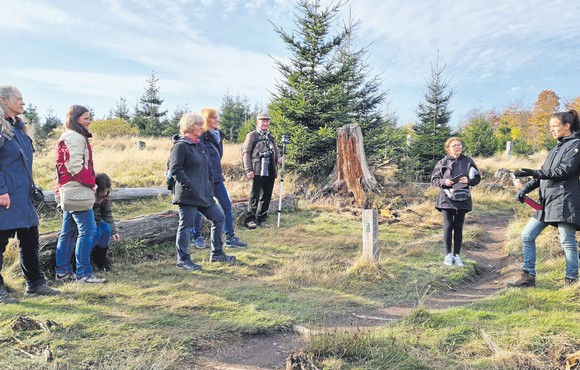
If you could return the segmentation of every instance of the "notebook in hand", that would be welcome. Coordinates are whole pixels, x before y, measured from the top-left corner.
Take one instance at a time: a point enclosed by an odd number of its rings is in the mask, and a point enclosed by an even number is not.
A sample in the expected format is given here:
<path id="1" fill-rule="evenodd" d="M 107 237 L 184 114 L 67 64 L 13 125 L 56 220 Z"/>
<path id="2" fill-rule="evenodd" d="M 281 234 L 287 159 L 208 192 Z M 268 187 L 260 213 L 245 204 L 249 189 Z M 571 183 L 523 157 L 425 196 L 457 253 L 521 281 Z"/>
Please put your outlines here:
<path id="1" fill-rule="evenodd" d="M 525 196 L 524 201 L 524 203 L 536 210 L 540 210 L 542 209 L 542 205 L 537 202 L 529 197 L 527 196 Z"/>

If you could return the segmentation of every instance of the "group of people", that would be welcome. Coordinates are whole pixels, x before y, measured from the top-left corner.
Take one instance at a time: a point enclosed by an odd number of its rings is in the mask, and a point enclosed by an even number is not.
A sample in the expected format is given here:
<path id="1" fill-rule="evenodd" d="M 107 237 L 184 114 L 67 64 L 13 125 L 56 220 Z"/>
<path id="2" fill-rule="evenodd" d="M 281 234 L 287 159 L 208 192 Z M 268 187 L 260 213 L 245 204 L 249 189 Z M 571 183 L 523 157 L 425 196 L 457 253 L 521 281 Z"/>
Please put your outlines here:
<path id="1" fill-rule="evenodd" d="M 173 196 L 172 203 L 178 205 L 179 213 L 179 221 L 176 238 L 177 258 L 177 268 L 194 271 L 202 269 L 200 265 L 192 260 L 189 250 L 190 244 L 198 248 L 204 248 L 206 244 L 201 233 L 202 215 L 211 222 L 210 245 L 210 262 L 232 263 L 236 260 L 235 256 L 226 254 L 223 249 L 222 232 L 226 234 L 225 246 L 236 248 L 248 246 L 235 235 L 231 202 L 224 181 L 221 163 L 224 136 L 219 127 L 218 111 L 214 108 L 203 108 L 201 114 L 187 113 L 182 116 L 179 123 L 180 134 L 174 136 L 168 164 L 170 176 L 175 180 L 172 189 Z M 277 164 L 283 161 L 274 138 L 269 131 L 270 116 L 264 112 L 257 116 L 256 130 L 249 133 L 242 146 L 242 155 L 247 177 L 253 180 L 250 198 L 245 216 L 246 226 L 250 229 L 254 229 L 258 226 L 267 227 L 267 216 L 277 170 Z M 259 164 L 269 162 L 264 172 Z"/>
<path id="2" fill-rule="evenodd" d="M 63 221 L 57 244 L 55 280 L 61 282 L 104 283 L 107 279 L 94 275 L 93 267 L 108 272 L 112 268 L 107 255 L 110 239 L 118 241 L 120 237 L 113 218 L 109 201 L 112 180 L 104 173 L 95 173 L 90 130 L 91 118 L 89 110 L 81 105 L 73 105 L 68 109 L 62 133 L 56 144 L 56 181 L 55 198 L 63 213 Z M 198 248 L 207 246 L 201 234 L 202 214 L 211 222 L 210 249 L 210 262 L 234 263 L 236 257 L 224 253 L 223 246 L 235 248 L 248 246 L 235 235 L 231 201 L 225 186 L 221 163 L 224 135 L 219 126 L 218 111 L 213 108 L 204 108 L 200 114 L 185 113 L 179 123 L 180 134 L 174 136 L 168 164 L 170 176 L 175 180 L 172 202 L 179 207 L 179 223 L 176 237 L 177 267 L 186 270 L 199 270 L 202 266 L 192 261 L 189 251 L 190 244 Z M 0 270 L 9 239 L 17 237 L 21 270 L 26 280 L 26 295 L 58 295 L 59 291 L 49 286 L 40 267 L 38 251 L 39 247 L 38 216 L 32 200 L 31 191 L 34 183 L 32 174 L 33 142 L 27 125 L 18 117 L 24 113 L 24 101 L 19 90 L 15 86 L 3 85 L 0 90 Z M 267 227 L 267 216 L 278 165 L 283 161 L 274 138 L 269 131 L 270 116 L 262 112 L 257 118 L 256 130 L 248 134 L 242 148 L 244 165 L 248 178 L 252 180 L 252 187 L 245 218 L 247 228 Z M 0 303 L 18 302 L 8 290 L 0 273 Z M 226 233 L 226 242 L 222 241 L 222 232 Z"/>
<path id="3" fill-rule="evenodd" d="M 104 283 L 107 279 L 94 275 L 92 262 L 99 269 L 107 271 L 112 268 L 107 256 L 110 239 L 120 240 L 109 202 L 111 181 L 107 174 L 94 172 L 90 130 L 91 116 L 86 106 L 74 105 L 68 109 L 62 132 L 56 146 L 56 163 L 57 175 L 55 196 L 63 211 L 63 222 L 56 249 L 56 267 L 55 280 L 62 282 Z M 179 134 L 174 136 L 168 163 L 169 175 L 174 181 L 172 203 L 178 205 L 179 221 L 176 238 L 177 268 L 198 271 L 202 267 L 191 259 L 189 247 L 206 248 L 201 232 L 202 214 L 211 222 L 210 247 L 210 262 L 233 263 L 237 257 L 225 254 L 223 246 L 237 248 L 248 246 L 235 235 L 231 201 L 225 186 L 221 163 L 224 135 L 220 129 L 218 113 L 215 108 L 204 108 L 200 113 L 184 113 L 179 122 Z M 531 178 L 517 194 L 516 199 L 523 204 L 527 193 L 539 188 L 539 209 L 535 211 L 522 233 L 523 253 L 523 271 L 520 277 L 507 285 L 518 287 L 534 286 L 536 274 L 536 237 L 550 225 L 558 228 L 560 241 L 566 257 L 565 285 L 578 283 L 578 250 L 575 233 L 580 227 L 580 121 L 576 110 L 552 114 L 549 132 L 558 141 L 539 170 L 523 168 L 514 172 L 515 176 Z M 47 285 L 46 279 L 40 268 L 38 252 L 39 245 L 38 216 L 32 201 L 33 179 L 32 175 L 33 143 L 29 130 L 19 117 L 24 111 L 24 102 L 20 91 L 13 86 L 1 85 L 0 90 L 0 272 L 9 239 L 17 237 L 21 270 L 26 280 L 26 295 L 58 295 L 59 291 Z M 445 144 L 446 156 L 436 163 L 430 182 L 440 189 L 435 206 L 443 215 L 444 223 L 443 237 L 446 251 L 443 263 L 450 266 L 464 266 L 460 253 L 462 245 L 465 216 L 473 207 L 469 188 L 481 182 L 481 175 L 473 159 L 463 154 L 463 146 L 459 137 L 450 137 Z M 269 132 L 270 117 L 266 112 L 257 115 L 256 130 L 248 133 L 242 147 L 242 159 L 247 178 L 253 181 L 244 220 L 247 228 L 268 227 L 267 217 L 278 167 L 283 161 L 274 136 Z M 8 291 L 0 273 L 0 303 L 12 303 L 18 301 Z M 225 244 L 221 237 L 226 232 Z"/>
<path id="4" fill-rule="evenodd" d="M 550 132 L 557 143 L 549 152 L 544 164 L 537 170 L 523 168 L 515 171 L 514 176 L 531 178 L 516 195 L 517 201 L 524 203 L 529 192 L 539 188 L 539 205 L 525 227 L 521 235 L 523 248 L 523 270 L 519 278 L 506 284 L 511 287 L 525 287 L 536 286 L 536 240 L 540 233 L 550 225 L 558 228 L 560 243 L 564 251 L 566 262 L 564 285 L 569 286 L 578 283 L 578 267 L 579 255 L 575 232 L 580 229 L 580 120 L 575 109 L 564 112 L 553 113 L 549 123 Z M 443 262 L 445 265 L 464 266 L 460 254 L 463 236 L 463 227 L 466 213 L 472 210 L 472 201 L 469 188 L 478 184 L 481 178 L 473 159 L 462 153 L 463 148 L 460 138 L 452 137 L 445 142 L 446 156 L 437 163 L 432 174 L 431 183 L 440 189 L 435 206 L 444 216 L 444 230 L 443 235 L 446 252 Z"/>

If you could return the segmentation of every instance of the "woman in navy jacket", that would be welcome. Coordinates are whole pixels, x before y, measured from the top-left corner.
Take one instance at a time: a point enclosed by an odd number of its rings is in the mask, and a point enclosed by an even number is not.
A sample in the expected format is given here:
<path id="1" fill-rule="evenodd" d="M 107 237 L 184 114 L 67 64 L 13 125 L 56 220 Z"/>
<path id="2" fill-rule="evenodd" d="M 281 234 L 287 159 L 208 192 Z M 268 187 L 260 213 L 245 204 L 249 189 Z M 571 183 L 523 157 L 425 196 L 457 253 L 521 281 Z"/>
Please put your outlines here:
<path id="1" fill-rule="evenodd" d="M 55 295 L 60 293 L 48 286 L 44 275 L 40 269 L 38 253 L 39 244 L 38 217 L 31 199 L 32 182 L 28 174 L 32 172 L 33 146 L 26 126 L 18 116 L 23 113 L 25 105 L 20 91 L 13 86 L 0 86 L 0 256 L 0 271 L 3 264 L 3 254 L 10 238 L 16 237 L 19 242 L 20 265 L 26 282 L 26 294 L 33 295 Z M 2 277 L 0 274 L 0 304 L 18 302 L 7 291 Z"/>

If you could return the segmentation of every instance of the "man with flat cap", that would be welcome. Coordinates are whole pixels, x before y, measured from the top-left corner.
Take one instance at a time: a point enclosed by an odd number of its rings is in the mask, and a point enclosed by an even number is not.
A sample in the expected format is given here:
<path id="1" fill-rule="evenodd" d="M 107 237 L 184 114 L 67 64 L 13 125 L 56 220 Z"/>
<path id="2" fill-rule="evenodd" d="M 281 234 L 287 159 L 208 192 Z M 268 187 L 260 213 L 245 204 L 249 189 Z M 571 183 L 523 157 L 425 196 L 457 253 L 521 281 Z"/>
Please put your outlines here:
<path id="1" fill-rule="evenodd" d="M 283 159 L 280 155 L 279 150 L 274 137 L 269 131 L 269 127 L 271 118 L 268 113 L 261 113 L 257 115 L 257 121 L 256 130 L 248 133 L 242 146 L 242 154 L 243 166 L 248 178 L 253 181 L 245 218 L 245 225 L 250 229 L 254 229 L 258 226 L 263 227 L 268 227 L 267 216 L 278 168 L 277 165 L 282 163 Z"/>

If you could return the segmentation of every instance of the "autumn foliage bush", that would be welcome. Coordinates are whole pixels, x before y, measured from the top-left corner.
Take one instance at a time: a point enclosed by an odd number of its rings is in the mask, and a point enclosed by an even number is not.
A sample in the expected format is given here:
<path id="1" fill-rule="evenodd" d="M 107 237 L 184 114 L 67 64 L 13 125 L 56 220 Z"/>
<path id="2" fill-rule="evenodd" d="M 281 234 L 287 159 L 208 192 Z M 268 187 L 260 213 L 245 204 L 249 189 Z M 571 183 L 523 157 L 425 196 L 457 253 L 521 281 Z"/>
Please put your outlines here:
<path id="1" fill-rule="evenodd" d="M 138 134 L 138 129 L 130 125 L 130 123 L 120 118 L 114 118 L 116 119 L 96 120 L 91 123 L 90 130 L 95 137 L 101 138 L 105 138 L 110 137 L 110 138 L 126 136 L 134 136 Z"/>

